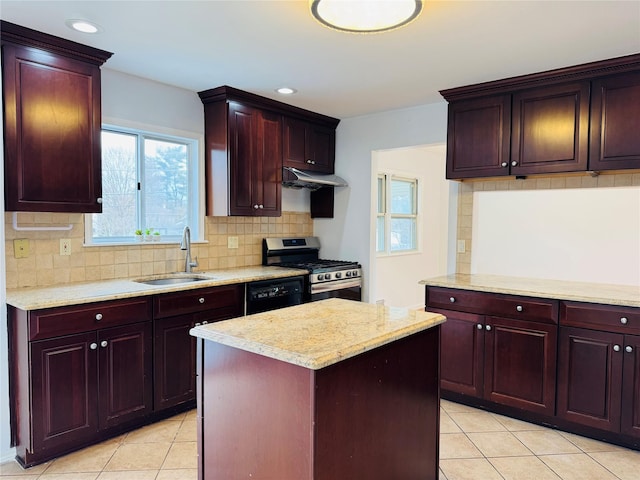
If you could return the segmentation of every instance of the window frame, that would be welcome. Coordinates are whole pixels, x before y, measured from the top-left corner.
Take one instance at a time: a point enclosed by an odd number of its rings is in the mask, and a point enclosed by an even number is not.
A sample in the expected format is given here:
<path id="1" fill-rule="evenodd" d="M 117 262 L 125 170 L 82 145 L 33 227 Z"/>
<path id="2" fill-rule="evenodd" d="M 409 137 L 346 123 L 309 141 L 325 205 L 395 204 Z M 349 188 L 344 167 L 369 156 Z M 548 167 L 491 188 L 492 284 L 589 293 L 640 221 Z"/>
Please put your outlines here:
<path id="1" fill-rule="evenodd" d="M 421 177 L 408 173 L 389 171 L 379 171 L 376 180 L 376 255 L 380 257 L 403 255 L 420 254 L 422 251 L 422 237 L 421 230 L 422 220 L 421 203 L 423 182 Z M 415 220 L 415 245 L 413 249 L 391 250 L 391 221 L 395 218 L 407 218 Z M 407 214 L 391 213 L 391 180 L 396 180 L 408 182 L 414 184 L 413 205 L 415 213 Z M 378 244 L 379 232 L 378 228 L 381 218 L 384 231 L 384 246 L 380 250 Z M 379 210 L 382 204 L 382 212 Z M 382 188 L 378 187 L 382 184 Z"/>
<path id="2" fill-rule="evenodd" d="M 119 120 L 105 120 L 102 125 L 101 130 L 128 135 L 138 136 L 136 158 L 136 174 L 138 183 L 143 176 L 144 162 L 140 161 L 144 149 L 141 141 L 150 140 L 182 143 L 187 145 L 188 153 L 188 203 L 189 219 L 187 223 L 191 230 L 192 243 L 205 242 L 204 223 L 204 190 L 205 186 L 204 175 L 204 154 L 203 150 L 204 140 L 203 135 L 199 133 L 151 125 L 147 125 Z M 84 214 L 84 246 L 142 245 L 135 240 L 133 231 L 129 237 L 109 237 L 115 240 L 93 238 L 92 214 Z M 153 242 L 154 245 L 180 242 L 181 235 L 162 235 L 160 242 Z M 145 188 L 143 184 L 138 192 L 136 200 L 136 215 L 140 217 L 142 194 Z"/>

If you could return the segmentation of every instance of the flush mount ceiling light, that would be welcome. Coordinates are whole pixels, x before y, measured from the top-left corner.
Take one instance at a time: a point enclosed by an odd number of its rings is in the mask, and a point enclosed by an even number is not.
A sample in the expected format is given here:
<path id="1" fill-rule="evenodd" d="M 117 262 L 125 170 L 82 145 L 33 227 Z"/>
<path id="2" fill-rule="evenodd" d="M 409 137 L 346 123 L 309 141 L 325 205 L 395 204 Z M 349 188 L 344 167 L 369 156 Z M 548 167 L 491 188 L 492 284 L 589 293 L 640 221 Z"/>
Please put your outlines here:
<path id="1" fill-rule="evenodd" d="M 355 33 L 371 33 L 388 31 L 398 28 L 411 22 L 419 15 L 422 9 L 422 0 L 310 0 L 311 14 L 322 24 L 336 30 Z"/>
<path id="2" fill-rule="evenodd" d="M 68 27 L 76 31 L 84 33 L 89 33 L 91 34 L 100 32 L 102 29 L 96 24 L 92 22 L 82 19 L 69 19 L 64 22 Z"/>

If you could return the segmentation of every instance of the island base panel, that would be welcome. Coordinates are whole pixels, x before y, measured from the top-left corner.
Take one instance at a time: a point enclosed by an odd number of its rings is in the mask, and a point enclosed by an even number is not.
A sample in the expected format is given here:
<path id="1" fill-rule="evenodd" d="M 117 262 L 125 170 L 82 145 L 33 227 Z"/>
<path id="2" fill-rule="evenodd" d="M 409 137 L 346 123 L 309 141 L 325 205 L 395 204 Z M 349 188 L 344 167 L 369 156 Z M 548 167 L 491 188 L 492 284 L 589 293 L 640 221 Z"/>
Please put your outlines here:
<path id="1" fill-rule="evenodd" d="M 439 397 L 439 327 L 435 327 L 318 370 L 313 370 L 204 340 L 199 393 L 199 406 L 202 417 L 202 433 L 199 439 L 202 454 L 199 476 L 202 480 L 270 479 L 287 480 L 344 480 L 358 478 L 373 480 L 434 480 L 438 478 Z"/>

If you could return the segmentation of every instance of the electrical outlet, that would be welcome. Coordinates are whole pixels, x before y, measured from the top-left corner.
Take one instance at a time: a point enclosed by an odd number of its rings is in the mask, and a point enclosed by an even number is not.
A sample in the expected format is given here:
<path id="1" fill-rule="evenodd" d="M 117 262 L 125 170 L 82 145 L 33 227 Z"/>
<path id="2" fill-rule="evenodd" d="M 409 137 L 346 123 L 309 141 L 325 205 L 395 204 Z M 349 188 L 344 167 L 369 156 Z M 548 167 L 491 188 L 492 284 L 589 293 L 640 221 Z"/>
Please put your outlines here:
<path id="1" fill-rule="evenodd" d="M 71 243 L 70 239 L 60 239 L 60 255 L 65 256 L 71 255 Z"/>
<path id="2" fill-rule="evenodd" d="M 29 243 L 28 239 L 14 239 L 14 258 L 24 258 L 28 257 L 29 253 Z"/>
<path id="3" fill-rule="evenodd" d="M 238 249 L 238 237 L 236 236 L 231 236 L 229 237 L 228 238 L 228 248 L 231 249 Z"/>
<path id="4" fill-rule="evenodd" d="M 465 253 L 466 251 L 466 244 L 465 240 L 458 240 L 457 243 L 457 253 Z"/>

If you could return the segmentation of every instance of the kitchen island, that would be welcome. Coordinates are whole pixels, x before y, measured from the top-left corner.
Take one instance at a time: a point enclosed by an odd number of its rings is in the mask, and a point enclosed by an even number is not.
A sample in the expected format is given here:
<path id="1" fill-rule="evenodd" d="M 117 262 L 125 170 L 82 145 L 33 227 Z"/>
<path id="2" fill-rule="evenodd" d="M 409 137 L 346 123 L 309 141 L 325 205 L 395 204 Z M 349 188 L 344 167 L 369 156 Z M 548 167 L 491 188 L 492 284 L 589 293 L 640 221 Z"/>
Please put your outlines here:
<path id="1" fill-rule="evenodd" d="M 196 327 L 190 331 L 198 340 L 198 417 L 199 479 L 345 480 L 350 479 L 384 480 L 437 479 L 439 446 L 439 325 L 446 320 L 442 315 L 337 299 L 330 299 Z"/>

